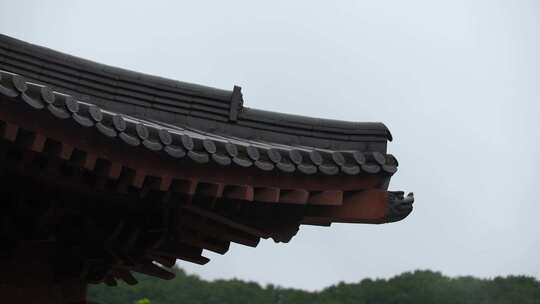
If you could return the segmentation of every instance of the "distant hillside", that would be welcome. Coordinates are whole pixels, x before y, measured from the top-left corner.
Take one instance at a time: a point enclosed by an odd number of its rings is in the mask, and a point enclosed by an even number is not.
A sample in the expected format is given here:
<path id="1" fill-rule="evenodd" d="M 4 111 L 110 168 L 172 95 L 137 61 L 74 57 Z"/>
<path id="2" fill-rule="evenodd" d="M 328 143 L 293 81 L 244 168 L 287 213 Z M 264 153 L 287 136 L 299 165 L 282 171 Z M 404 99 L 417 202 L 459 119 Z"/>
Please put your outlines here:
<path id="1" fill-rule="evenodd" d="M 489 280 L 467 277 L 449 278 L 437 272 L 423 271 L 407 272 L 387 280 L 379 279 L 375 280 L 365 279 L 358 283 L 349 284 L 341 283 L 317 292 L 309 292 L 300 290 L 283 288 L 270 285 L 263 287 L 256 283 L 233 280 L 204 281 L 193 275 L 188 275 L 182 270 L 176 269 L 177 276 L 174 280 L 166 281 L 146 276 L 137 276 L 140 283 L 132 287 L 122 283 L 116 287 L 108 287 L 104 285 L 93 285 L 89 291 L 89 299 L 104 304 L 131 304 L 143 298 L 149 299 L 151 304 L 268 304 L 272 303 L 295 304 L 398 304 L 421 304 L 425 303 L 450 304 L 480 303 L 491 304 L 499 304 L 508 303 L 517 304 L 540 303 L 540 282 L 531 277 L 519 276 L 499 277 Z"/>

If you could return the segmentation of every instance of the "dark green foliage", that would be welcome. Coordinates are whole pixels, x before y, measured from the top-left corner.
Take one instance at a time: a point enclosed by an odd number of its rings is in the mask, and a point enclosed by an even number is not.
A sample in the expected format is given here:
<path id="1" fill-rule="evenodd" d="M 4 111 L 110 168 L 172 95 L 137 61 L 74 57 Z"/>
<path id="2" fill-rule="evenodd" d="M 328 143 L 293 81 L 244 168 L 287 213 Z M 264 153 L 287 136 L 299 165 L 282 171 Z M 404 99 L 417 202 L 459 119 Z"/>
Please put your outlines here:
<path id="1" fill-rule="evenodd" d="M 540 303 L 540 282 L 531 277 L 519 276 L 500 277 L 490 280 L 467 277 L 449 278 L 438 272 L 424 271 L 407 272 L 387 280 L 381 279 L 365 279 L 358 283 L 350 284 L 340 283 L 317 292 L 309 292 L 300 290 L 283 288 L 270 285 L 263 287 L 256 283 L 237 280 L 219 280 L 211 282 L 202 280 L 193 275 L 188 275 L 182 270 L 176 269 L 177 277 L 169 282 L 141 275 L 137 276 L 139 284 L 132 286 L 121 284 L 115 288 L 102 285 L 92 286 L 89 291 L 89 299 L 104 304 L 130 304 L 146 298 L 153 304 L 258 304 L 282 303 L 287 304 L 410 304 L 436 303 L 441 304 L 494 304 L 517 303 L 521 304 Z"/>

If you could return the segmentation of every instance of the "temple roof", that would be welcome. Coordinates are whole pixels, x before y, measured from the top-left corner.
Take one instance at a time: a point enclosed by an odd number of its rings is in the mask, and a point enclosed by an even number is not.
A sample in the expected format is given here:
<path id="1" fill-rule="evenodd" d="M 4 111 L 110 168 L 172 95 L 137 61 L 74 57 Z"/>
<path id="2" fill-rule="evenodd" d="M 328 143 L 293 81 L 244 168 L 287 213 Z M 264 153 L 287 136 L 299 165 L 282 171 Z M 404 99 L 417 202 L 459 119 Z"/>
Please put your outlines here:
<path id="1" fill-rule="evenodd" d="M 118 279 L 131 281 L 126 271 L 137 271 L 167 278 L 151 261 L 157 261 L 163 265 L 173 265 L 177 258 L 201 264 L 209 262 L 202 254 L 203 248 L 225 254 L 231 241 L 255 247 L 261 238 L 271 238 L 279 242 L 288 242 L 303 224 L 327 226 L 334 222 L 378 224 L 399 221 L 412 211 L 413 196 L 388 190 L 390 178 L 397 171 L 398 161 L 385 150 L 391 136 L 383 123 L 355 123 L 305 117 L 246 108 L 239 86 L 230 91 L 175 81 L 102 65 L 0 35 L 0 166 L 7 196 L 29 202 L 42 199 L 47 208 L 56 208 L 60 204 L 71 211 L 62 215 L 75 227 L 74 212 L 93 227 L 81 230 L 57 229 L 69 240 L 77 239 L 83 248 L 94 248 L 100 243 L 99 261 L 91 280 L 97 282 Z M 38 219 L 20 222 L 24 226 L 41 222 L 48 213 L 46 208 L 32 215 Z M 76 260 L 94 261 L 96 256 L 71 257 Z M 107 247 L 117 243 L 115 250 Z"/>
<path id="2" fill-rule="evenodd" d="M 152 168 L 145 168 L 144 156 L 127 165 L 122 154 L 97 156 L 156 178 L 162 178 L 164 173 L 153 168 L 165 164 L 180 165 L 184 172 L 188 166 L 196 172 L 186 176 L 175 171 L 167 173 L 168 177 L 186 178 L 193 181 L 285 189 L 299 189 L 308 194 L 299 196 L 300 203 L 309 201 L 310 193 L 321 191 L 336 191 L 340 193 L 330 204 L 342 204 L 344 192 L 371 189 L 387 190 L 390 178 L 397 170 L 398 163 L 395 157 L 386 153 L 386 142 L 391 139 L 390 132 L 382 123 L 355 123 L 313 118 L 245 108 L 240 88 L 236 86 L 230 91 L 181 82 L 107 66 L 0 35 L 0 95 L 20 100 L 27 105 L 22 120 L 43 120 L 43 125 L 52 126 L 58 121 L 60 133 L 52 140 L 65 141 L 67 136 L 61 132 L 67 128 L 74 131 L 72 141 L 84 136 L 96 136 L 96 144 L 84 148 L 97 155 L 96 146 L 108 145 L 107 151 L 117 150 L 127 151 L 123 147 L 131 147 L 148 151 L 150 157 L 157 153 L 161 160 Z M 217 178 L 214 171 L 228 172 L 225 177 Z M 272 201 L 289 201 L 277 198 L 272 195 Z M 163 157 L 169 158 L 171 162 L 163 162 Z M 85 141 L 73 145 L 85 145 Z"/>

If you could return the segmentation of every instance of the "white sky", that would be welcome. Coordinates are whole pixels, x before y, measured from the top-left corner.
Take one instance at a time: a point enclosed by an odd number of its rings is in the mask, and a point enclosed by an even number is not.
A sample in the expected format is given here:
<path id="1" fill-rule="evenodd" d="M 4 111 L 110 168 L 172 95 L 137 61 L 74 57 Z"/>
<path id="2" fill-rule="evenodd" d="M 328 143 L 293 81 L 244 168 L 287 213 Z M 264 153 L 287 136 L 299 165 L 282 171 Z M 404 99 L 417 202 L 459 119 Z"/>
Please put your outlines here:
<path id="1" fill-rule="evenodd" d="M 365 277 L 388 277 L 404 271 L 429 268 L 450 275 L 472 275 L 486 277 L 509 274 L 526 274 L 540 277 L 540 231 L 539 227 L 540 203 L 536 191 L 540 185 L 540 135 L 540 3 L 536 1 L 418 1 L 294 1 L 169 1 L 0 1 L 0 32 L 21 39 L 99 62 L 185 81 L 229 89 L 235 84 L 242 85 L 246 106 L 312 116 L 357 121 L 382 121 L 390 128 L 395 138 L 388 150 L 399 158 L 401 168 L 393 178 L 391 189 L 416 192 L 416 201 L 414 213 L 402 222 L 386 225 L 334 225 L 330 228 L 304 227 L 290 244 L 279 244 L 264 240 L 256 249 L 234 245 L 225 256 L 209 254 L 213 261 L 202 267 L 181 262 L 182 267 L 207 279 L 235 277 L 290 287 L 317 289 L 341 281 L 357 281 Z"/>

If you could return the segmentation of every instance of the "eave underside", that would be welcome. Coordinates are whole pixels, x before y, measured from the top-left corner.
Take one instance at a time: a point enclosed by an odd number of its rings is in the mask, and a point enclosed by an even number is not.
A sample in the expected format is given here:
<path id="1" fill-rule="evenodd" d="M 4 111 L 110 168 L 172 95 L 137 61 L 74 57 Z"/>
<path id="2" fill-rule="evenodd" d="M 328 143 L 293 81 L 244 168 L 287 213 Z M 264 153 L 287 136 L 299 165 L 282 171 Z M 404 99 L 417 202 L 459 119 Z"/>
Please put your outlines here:
<path id="1" fill-rule="evenodd" d="M 300 224 L 330 225 L 332 221 L 371 223 L 382 223 L 395 220 L 390 218 L 390 194 L 383 190 L 371 189 L 349 192 L 336 200 L 336 191 L 321 191 L 319 196 L 306 196 L 306 191 L 290 190 L 284 195 L 289 201 L 270 203 L 253 200 L 253 189 L 248 186 L 227 186 L 217 183 L 182 180 L 163 189 L 160 179 L 146 179 L 142 184 L 137 182 L 136 172 L 124 168 L 116 175 L 111 175 L 112 170 L 102 158 L 95 159 L 77 148 L 70 154 L 62 144 L 47 139 L 44 144 L 39 136 L 19 127 L 14 134 L 14 125 L 1 123 L 2 137 L 0 145 L 2 196 L 6 202 L 2 207 L 2 222 L 0 235 L 3 240 L 5 259 L 17 258 L 10 254 L 39 242 L 48 244 L 59 258 L 55 272 L 59 279 L 67 279 L 84 274 L 84 281 L 114 285 L 118 278 L 132 285 L 137 282 L 129 272 L 135 271 L 169 280 L 172 275 L 161 266 L 170 267 L 179 259 L 204 265 L 209 260 L 202 255 L 205 249 L 221 254 L 227 252 L 231 242 L 256 247 L 261 238 L 272 238 L 276 241 L 287 242 L 297 233 Z M 266 189 L 257 195 L 282 197 L 279 193 Z M 402 218 L 410 212 L 410 208 L 401 212 Z"/>

